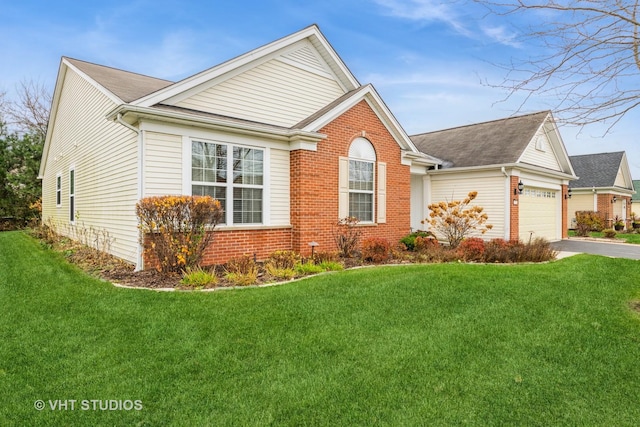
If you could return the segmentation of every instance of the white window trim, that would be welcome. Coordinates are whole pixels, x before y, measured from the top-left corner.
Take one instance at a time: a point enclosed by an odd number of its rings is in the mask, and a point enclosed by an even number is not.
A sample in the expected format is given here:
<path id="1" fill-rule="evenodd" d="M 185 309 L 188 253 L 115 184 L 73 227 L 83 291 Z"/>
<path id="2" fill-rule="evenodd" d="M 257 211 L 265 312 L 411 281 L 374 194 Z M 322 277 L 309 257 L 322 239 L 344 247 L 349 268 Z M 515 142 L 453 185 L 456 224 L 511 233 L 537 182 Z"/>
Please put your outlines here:
<path id="1" fill-rule="evenodd" d="M 76 198 L 77 188 L 77 175 L 75 165 L 71 165 L 69 169 L 69 185 L 68 189 L 69 207 L 69 224 L 75 225 L 76 212 L 77 202 Z M 73 179 L 70 177 L 73 173 Z M 73 186 L 71 185 L 73 181 Z"/>
<path id="2" fill-rule="evenodd" d="M 227 168 L 232 168 L 233 162 L 233 147 L 253 149 L 262 151 L 263 155 L 263 176 L 262 185 L 240 184 L 233 184 L 232 179 L 233 173 L 232 169 L 227 183 L 219 184 L 220 187 L 225 187 L 226 207 L 224 223 L 219 224 L 218 228 L 225 229 L 230 229 L 252 227 L 260 227 L 269 226 L 271 217 L 269 211 L 270 201 L 269 181 L 270 159 L 268 147 L 235 142 L 229 142 L 224 140 L 185 136 L 183 139 L 183 156 L 184 160 L 183 177 L 183 194 L 192 195 L 192 185 L 211 185 L 211 183 L 196 181 L 192 181 L 192 142 L 198 142 L 216 144 L 227 146 Z M 233 223 L 233 188 L 254 188 L 262 190 L 262 222 L 258 223 Z"/>
<path id="3" fill-rule="evenodd" d="M 371 220 L 359 220 L 359 224 L 372 224 L 376 222 L 376 204 L 377 200 L 376 193 L 377 188 L 376 179 L 376 162 L 371 160 L 366 160 L 355 158 L 349 157 L 349 169 L 350 171 L 351 164 L 350 162 L 353 161 L 371 164 L 372 166 L 372 181 L 371 179 L 372 186 L 372 190 L 357 190 L 349 188 L 349 194 L 371 194 L 371 209 L 372 213 L 371 216 Z M 351 217 L 351 213 L 349 210 L 349 214 Z"/>
<path id="4" fill-rule="evenodd" d="M 56 207 L 59 208 L 62 206 L 62 173 L 60 172 L 56 174 L 56 188 L 55 195 Z"/>

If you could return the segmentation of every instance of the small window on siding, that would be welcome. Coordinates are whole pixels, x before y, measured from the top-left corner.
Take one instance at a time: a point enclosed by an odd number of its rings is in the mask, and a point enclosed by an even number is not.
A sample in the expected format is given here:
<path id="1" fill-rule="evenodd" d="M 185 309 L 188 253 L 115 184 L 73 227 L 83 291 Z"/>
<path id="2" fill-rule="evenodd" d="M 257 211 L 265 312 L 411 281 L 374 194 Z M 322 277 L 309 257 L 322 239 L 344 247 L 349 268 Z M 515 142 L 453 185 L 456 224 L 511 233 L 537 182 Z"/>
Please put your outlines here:
<path id="1" fill-rule="evenodd" d="M 69 172 L 69 220 L 72 224 L 75 220 L 75 170 L 71 169 Z"/>
<path id="2" fill-rule="evenodd" d="M 56 177 L 56 206 L 60 208 L 62 201 L 62 178 L 61 174 L 57 174 Z"/>
<path id="3" fill-rule="evenodd" d="M 545 139 L 542 135 L 538 135 L 536 138 L 535 143 L 535 148 L 540 151 L 545 151 Z"/>

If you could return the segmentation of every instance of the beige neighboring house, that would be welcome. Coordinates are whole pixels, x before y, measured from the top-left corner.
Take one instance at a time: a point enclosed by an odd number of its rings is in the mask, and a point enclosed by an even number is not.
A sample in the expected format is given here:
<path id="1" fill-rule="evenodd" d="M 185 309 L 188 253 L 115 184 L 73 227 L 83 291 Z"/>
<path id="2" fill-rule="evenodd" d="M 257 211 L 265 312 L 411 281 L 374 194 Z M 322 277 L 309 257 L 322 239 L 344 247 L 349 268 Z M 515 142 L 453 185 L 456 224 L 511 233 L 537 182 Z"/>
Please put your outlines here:
<path id="1" fill-rule="evenodd" d="M 631 227 L 631 200 L 635 192 L 627 159 L 626 152 L 617 152 L 570 156 L 574 170 L 579 179 L 570 183 L 571 197 L 569 201 L 568 211 L 569 227 L 573 229 L 576 225 L 575 218 L 575 211 L 595 211 L 600 213 L 604 220 L 606 228 L 613 228 L 613 220 L 617 217 L 625 223 L 625 228 Z"/>
<path id="2" fill-rule="evenodd" d="M 495 238 L 527 240 L 538 237 L 554 241 L 567 237 L 566 215 L 567 201 L 566 196 L 569 183 L 576 178 L 560 134 L 550 111 L 536 113 L 410 136 L 418 149 L 442 160 L 442 166 L 429 170 L 425 176 L 412 176 L 412 228 L 424 229 L 419 220 L 428 216 L 427 205 L 434 202 L 463 199 L 471 191 L 478 191 L 478 197 L 473 203 L 483 207 L 493 228 L 482 237 L 486 239 Z"/>

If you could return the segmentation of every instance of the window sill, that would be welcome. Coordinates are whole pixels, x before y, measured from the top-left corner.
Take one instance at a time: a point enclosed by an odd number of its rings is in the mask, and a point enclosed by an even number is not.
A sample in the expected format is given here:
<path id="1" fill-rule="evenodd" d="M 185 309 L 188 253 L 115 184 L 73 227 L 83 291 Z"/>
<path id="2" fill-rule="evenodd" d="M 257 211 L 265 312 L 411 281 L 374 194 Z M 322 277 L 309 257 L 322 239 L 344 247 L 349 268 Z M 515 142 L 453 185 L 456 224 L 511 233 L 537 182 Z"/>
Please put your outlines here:
<path id="1" fill-rule="evenodd" d="M 221 225 L 217 227 L 213 230 L 217 232 L 232 231 L 237 231 L 258 230 L 263 230 L 286 229 L 290 229 L 293 227 L 290 225 L 272 225 L 272 226 L 260 224 L 254 225 L 237 225 L 229 226 Z"/>

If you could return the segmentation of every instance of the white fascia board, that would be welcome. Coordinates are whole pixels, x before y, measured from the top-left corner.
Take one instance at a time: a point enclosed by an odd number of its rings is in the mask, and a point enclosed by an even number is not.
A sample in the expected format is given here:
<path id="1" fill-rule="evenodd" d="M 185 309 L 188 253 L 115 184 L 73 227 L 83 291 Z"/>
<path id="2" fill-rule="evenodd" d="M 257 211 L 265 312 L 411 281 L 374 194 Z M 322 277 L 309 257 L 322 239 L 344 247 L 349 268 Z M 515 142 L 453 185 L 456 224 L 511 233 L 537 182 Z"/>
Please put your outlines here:
<path id="1" fill-rule="evenodd" d="M 55 121 L 57 113 L 64 80 L 66 75 L 67 67 L 64 58 L 61 61 L 56 82 L 52 99 L 52 103 L 49 116 L 47 131 L 43 148 L 43 153 L 41 160 L 38 177 L 38 179 L 43 179 L 45 173 L 45 169 L 48 158 L 51 138 L 56 124 Z"/>
<path id="2" fill-rule="evenodd" d="M 417 153 L 419 152 L 406 133 L 391 113 L 375 90 L 372 85 L 369 84 L 362 87 L 351 96 L 344 100 L 333 108 L 304 127 L 303 130 L 311 132 L 317 131 L 343 114 L 361 101 L 365 100 L 385 126 L 397 142 L 401 149 Z"/>
<path id="3" fill-rule="evenodd" d="M 293 147 L 315 151 L 315 145 L 321 140 L 326 139 L 326 135 L 316 132 L 310 132 L 294 129 L 276 129 L 258 124 L 237 123 L 223 118 L 207 118 L 179 112 L 161 110 L 152 108 L 126 105 L 119 106 L 108 113 L 106 117 L 109 120 L 115 120 L 120 114 L 125 121 L 129 118 L 133 118 L 132 124 L 144 119 L 195 127 L 217 130 L 246 135 L 260 136 L 289 143 Z"/>
<path id="4" fill-rule="evenodd" d="M 502 167 L 509 171 L 509 174 L 516 176 L 520 175 L 519 171 L 525 171 L 537 174 L 537 175 L 555 178 L 565 180 L 574 180 L 578 178 L 574 175 L 571 175 L 563 172 L 555 171 L 541 167 L 520 163 L 512 163 L 508 164 L 487 165 L 466 167 L 457 167 L 442 169 L 430 170 L 428 174 L 439 175 L 461 173 L 473 171 L 498 170 L 501 174 Z"/>
<path id="5" fill-rule="evenodd" d="M 341 81 L 347 80 L 355 87 L 357 87 L 357 81 L 321 34 L 317 26 L 313 25 L 302 30 L 251 51 L 206 70 L 144 97 L 132 102 L 132 105 L 144 106 L 148 107 L 179 96 L 184 92 L 206 83 L 226 73 L 230 73 L 237 69 L 248 65 L 252 66 L 266 57 L 309 37 L 314 46 L 320 46 L 327 52 L 327 56 L 333 60 L 344 75 Z M 318 40 L 319 45 L 313 41 Z"/>

